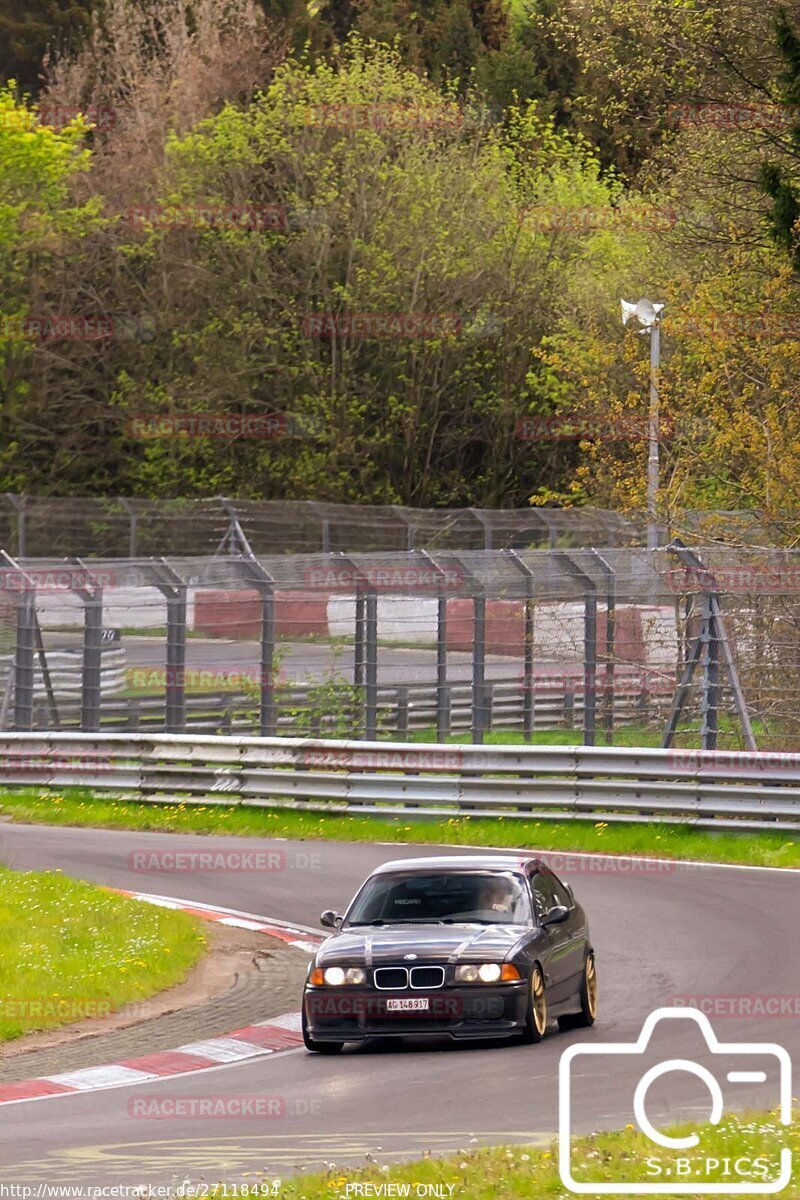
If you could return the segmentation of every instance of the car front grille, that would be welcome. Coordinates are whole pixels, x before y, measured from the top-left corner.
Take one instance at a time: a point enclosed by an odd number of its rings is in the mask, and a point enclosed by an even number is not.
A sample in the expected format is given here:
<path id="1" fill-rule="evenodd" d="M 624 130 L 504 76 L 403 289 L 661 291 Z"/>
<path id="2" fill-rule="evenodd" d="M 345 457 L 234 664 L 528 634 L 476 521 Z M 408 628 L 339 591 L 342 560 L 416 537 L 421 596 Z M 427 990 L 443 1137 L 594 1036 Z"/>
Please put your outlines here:
<path id="1" fill-rule="evenodd" d="M 389 967 L 387 968 L 377 968 L 374 973 L 375 987 L 380 990 L 399 990 L 408 987 L 408 970 L 404 967 Z"/>
<path id="2" fill-rule="evenodd" d="M 435 965 L 431 966 L 416 966 L 409 969 L 405 967 L 384 967 L 376 968 L 374 972 L 375 987 L 379 990 L 401 990 L 410 987 L 417 990 L 442 988 L 445 981 L 445 970 L 443 966 Z"/>
<path id="3" fill-rule="evenodd" d="M 435 989 L 443 986 L 445 978 L 445 972 L 443 966 L 419 966 L 411 968 L 410 975 L 410 984 L 413 989 Z"/>

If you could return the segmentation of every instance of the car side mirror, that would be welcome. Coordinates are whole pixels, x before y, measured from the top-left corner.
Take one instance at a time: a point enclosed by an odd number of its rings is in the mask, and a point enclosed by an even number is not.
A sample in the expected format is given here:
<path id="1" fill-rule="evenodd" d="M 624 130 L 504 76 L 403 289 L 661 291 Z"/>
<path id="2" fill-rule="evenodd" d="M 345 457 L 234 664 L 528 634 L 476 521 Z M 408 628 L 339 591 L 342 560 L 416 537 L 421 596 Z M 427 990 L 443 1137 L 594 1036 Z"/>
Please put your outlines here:
<path id="1" fill-rule="evenodd" d="M 321 913 L 320 919 L 320 923 L 323 927 L 330 928 L 338 928 L 341 924 L 343 918 L 333 910 L 326 910 Z"/>
<path id="2" fill-rule="evenodd" d="M 542 921 L 543 927 L 562 923 L 568 919 L 570 911 L 566 906 L 555 906 L 546 914 Z"/>

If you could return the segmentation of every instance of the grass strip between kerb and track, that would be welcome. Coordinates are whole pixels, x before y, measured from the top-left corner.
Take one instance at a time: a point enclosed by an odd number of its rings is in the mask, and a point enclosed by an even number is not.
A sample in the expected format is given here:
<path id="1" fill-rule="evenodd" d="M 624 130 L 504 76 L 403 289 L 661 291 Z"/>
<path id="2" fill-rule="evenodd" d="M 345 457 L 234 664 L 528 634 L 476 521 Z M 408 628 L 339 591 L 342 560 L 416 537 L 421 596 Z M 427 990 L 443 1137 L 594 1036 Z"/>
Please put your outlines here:
<path id="1" fill-rule="evenodd" d="M 185 914 L 136 901 L 91 884 L 67 878 L 59 872 L 17 872 L 0 865 L 0 1043 L 33 1031 L 50 1029 L 89 1018 L 103 1018 L 133 1002 L 142 1001 L 181 981 L 207 948 L 200 921 Z"/>
<path id="2" fill-rule="evenodd" d="M 791 1148 L 795 1164 L 800 1156 L 800 1127 L 780 1125 L 776 1113 L 727 1116 L 719 1126 L 682 1124 L 671 1129 L 673 1135 L 699 1134 L 700 1144 L 696 1149 L 670 1152 L 660 1149 L 635 1127 L 573 1139 L 571 1160 L 574 1179 L 588 1183 L 629 1183 L 642 1185 L 641 1197 L 647 1196 L 646 1184 L 674 1182 L 677 1171 L 687 1169 L 673 1165 L 680 1158 L 691 1165 L 678 1182 L 716 1184 L 757 1183 L 778 1178 L 781 1148 Z M 351 1200 L 367 1196 L 440 1196 L 460 1200 L 567 1200 L 574 1194 L 566 1189 L 559 1176 L 557 1143 L 545 1149 L 524 1145 L 478 1148 L 468 1143 L 456 1155 L 387 1167 L 372 1164 L 358 1169 L 331 1167 L 328 1172 L 280 1181 L 280 1200 L 320 1200 L 333 1197 Z M 796 1178 L 780 1194 L 782 1200 L 796 1200 L 800 1195 Z M 260 1173 L 267 1194 L 269 1170 Z M 719 1161 L 717 1169 L 706 1165 L 709 1158 Z"/>
<path id="3" fill-rule="evenodd" d="M 0 790 L 0 815 L 12 821 L 55 825 L 316 840 L 521 848 L 562 853 L 586 851 L 609 855 L 631 855 L 800 869 L 800 837 L 789 831 L 714 832 L 656 823 L 626 825 L 587 821 L 527 820 L 511 818 L 462 818 L 409 820 L 407 815 L 393 819 L 246 807 L 235 804 L 144 803 L 97 795 L 79 788 L 56 791 L 30 788 Z"/>

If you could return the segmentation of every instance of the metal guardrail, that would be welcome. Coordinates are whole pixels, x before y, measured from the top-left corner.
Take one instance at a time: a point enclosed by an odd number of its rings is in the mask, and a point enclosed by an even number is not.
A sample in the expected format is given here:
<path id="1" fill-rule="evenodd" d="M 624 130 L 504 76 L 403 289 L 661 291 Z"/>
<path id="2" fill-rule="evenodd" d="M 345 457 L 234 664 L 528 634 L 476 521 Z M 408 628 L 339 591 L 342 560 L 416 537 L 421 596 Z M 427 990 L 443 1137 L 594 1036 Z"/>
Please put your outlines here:
<path id="1" fill-rule="evenodd" d="M 185 698 L 185 720 L 188 733 L 258 736 L 258 699 L 239 690 L 188 692 Z M 402 741 L 410 732 L 436 728 L 439 707 L 439 690 L 434 683 L 378 687 L 376 695 L 376 720 L 380 736 Z M 125 683 L 124 674 L 108 672 L 101 676 L 100 732 L 163 732 L 166 727 L 166 703 L 163 695 L 120 696 L 111 693 Z M 314 688 L 307 685 L 282 684 L 275 688 L 275 732 L 281 735 L 317 737 L 341 723 L 341 711 L 314 701 Z M 531 730 L 550 731 L 582 725 L 584 709 L 583 691 L 578 681 L 571 686 L 541 686 L 531 691 L 528 718 Z M 663 719 L 671 696 L 662 688 L 658 690 L 622 680 L 610 692 L 600 691 L 600 702 L 605 713 L 611 707 L 615 726 Z M 491 680 L 484 684 L 487 727 L 491 729 L 524 730 L 527 700 L 522 681 Z M 472 721 L 472 688 L 469 682 L 447 684 L 445 692 L 449 731 L 469 733 Z M 53 679 L 61 731 L 81 730 L 80 690 L 66 691 L 67 681 L 60 675 Z M 54 726 L 39 672 L 35 675 L 33 728 L 45 731 Z M 344 703 L 350 684 L 341 688 Z M 4 683 L 0 662 L 0 691 Z"/>
<path id="2" fill-rule="evenodd" d="M 401 817 L 503 817 L 507 819 L 569 819 L 635 823 L 659 822 L 714 829 L 800 829 L 800 754 L 586 747 L 483 746 L 178 735 L 15 733 L 0 736 L 0 784 L 59 788 L 78 786 L 155 803 L 208 803 Z"/>

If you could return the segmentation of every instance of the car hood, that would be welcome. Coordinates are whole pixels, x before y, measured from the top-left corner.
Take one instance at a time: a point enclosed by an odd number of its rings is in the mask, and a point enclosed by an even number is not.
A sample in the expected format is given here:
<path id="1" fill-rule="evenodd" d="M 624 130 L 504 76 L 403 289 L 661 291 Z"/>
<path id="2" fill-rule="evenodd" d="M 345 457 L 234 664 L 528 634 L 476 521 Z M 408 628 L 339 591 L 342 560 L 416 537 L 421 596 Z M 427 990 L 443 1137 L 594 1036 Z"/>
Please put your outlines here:
<path id="1" fill-rule="evenodd" d="M 317 964 L 327 966 L 339 963 L 370 966 L 390 962 L 402 962 L 407 954 L 415 953 L 418 961 L 479 961 L 503 959 L 508 953 L 530 930 L 523 925 L 499 925 L 487 926 L 465 925 L 441 926 L 396 926 L 345 930 L 330 937 L 317 952 Z"/>

